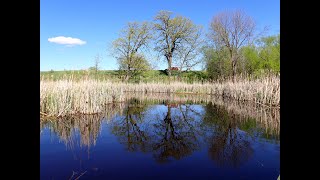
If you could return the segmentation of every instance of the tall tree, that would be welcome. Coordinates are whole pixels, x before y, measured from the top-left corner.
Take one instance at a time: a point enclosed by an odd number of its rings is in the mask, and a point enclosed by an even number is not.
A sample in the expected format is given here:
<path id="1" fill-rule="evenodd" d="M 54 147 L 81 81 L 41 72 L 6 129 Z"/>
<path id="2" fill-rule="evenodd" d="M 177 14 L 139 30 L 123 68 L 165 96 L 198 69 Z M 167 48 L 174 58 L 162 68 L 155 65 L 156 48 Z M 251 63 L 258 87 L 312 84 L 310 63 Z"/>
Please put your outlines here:
<path id="1" fill-rule="evenodd" d="M 216 15 L 212 20 L 209 31 L 210 31 L 209 35 L 214 44 L 216 44 L 219 46 L 225 46 L 228 50 L 230 59 L 232 63 L 232 76 L 234 80 L 236 72 L 236 68 L 239 57 L 239 49 L 244 46 L 250 44 L 253 40 L 256 27 L 254 20 L 249 16 L 242 11 L 237 10 L 235 11 L 228 11 L 222 12 Z"/>
<path id="2" fill-rule="evenodd" d="M 147 69 L 150 66 L 143 54 L 143 50 L 147 47 L 149 42 L 152 37 L 150 30 L 151 27 L 149 23 L 145 22 L 141 23 L 135 22 L 131 22 L 133 23 L 128 23 L 126 27 L 121 31 L 119 38 L 113 41 L 112 46 L 112 53 L 116 58 L 118 62 L 119 69 L 125 71 L 125 80 L 129 80 L 133 76 L 142 71 Z"/>
<path id="3" fill-rule="evenodd" d="M 185 70 L 189 70 L 202 62 L 201 58 L 198 58 L 200 54 L 200 49 L 202 45 L 203 41 L 201 37 L 201 29 L 199 29 L 199 31 L 195 33 L 193 38 L 189 40 L 186 44 L 179 49 L 177 51 L 177 58 L 176 63 L 178 66 L 180 71 Z"/>
<path id="4" fill-rule="evenodd" d="M 162 55 L 164 55 L 168 64 L 168 72 L 169 78 L 171 75 L 171 70 L 173 58 L 178 51 L 182 52 L 185 47 L 191 42 L 192 42 L 199 32 L 200 27 L 196 25 L 189 19 L 185 17 L 180 16 L 172 17 L 173 12 L 167 11 L 160 11 L 153 20 L 157 21 L 154 24 L 154 28 L 157 34 L 156 40 L 155 44 L 156 44 L 155 50 L 159 52 Z"/>

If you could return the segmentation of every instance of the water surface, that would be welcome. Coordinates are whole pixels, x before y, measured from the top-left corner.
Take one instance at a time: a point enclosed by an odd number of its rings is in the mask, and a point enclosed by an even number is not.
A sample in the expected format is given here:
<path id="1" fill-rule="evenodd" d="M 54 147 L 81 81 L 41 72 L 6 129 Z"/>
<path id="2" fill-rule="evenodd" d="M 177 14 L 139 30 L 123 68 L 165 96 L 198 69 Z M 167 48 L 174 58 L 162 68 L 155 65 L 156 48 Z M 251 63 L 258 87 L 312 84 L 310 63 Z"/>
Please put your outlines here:
<path id="1" fill-rule="evenodd" d="M 40 171 L 41 179 L 164 179 L 277 179 L 280 173 L 280 139 L 279 110 L 262 109 L 250 107 L 240 107 L 236 104 L 225 104 L 214 102 L 189 103 L 169 100 L 165 101 L 146 101 L 133 98 L 126 103 L 114 104 L 107 107 L 105 113 L 96 115 L 76 116 L 65 117 L 57 120 L 40 120 Z"/>

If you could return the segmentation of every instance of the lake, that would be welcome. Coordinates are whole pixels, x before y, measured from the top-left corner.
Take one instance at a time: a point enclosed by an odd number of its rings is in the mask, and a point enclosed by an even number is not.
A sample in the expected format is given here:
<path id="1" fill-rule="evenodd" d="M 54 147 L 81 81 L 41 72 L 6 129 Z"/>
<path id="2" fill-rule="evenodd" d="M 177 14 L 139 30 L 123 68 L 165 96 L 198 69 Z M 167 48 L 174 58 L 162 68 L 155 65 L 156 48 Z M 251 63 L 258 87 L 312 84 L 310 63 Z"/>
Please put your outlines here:
<path id="1" fill-rule="evenodd" d="M 92 115 L 76 115 L 64 117 L 57 119 L 40 119 L 40 173 L 41 179 L 172 179 L 277 179 L 280 173 L 280 110 L 272 108 L 208 98 L 197 100 L 185 98 L 165 98 L 151 99 L 138 97 L 129 97 L 126 103 L 108 104 L 103 113 Z"/>

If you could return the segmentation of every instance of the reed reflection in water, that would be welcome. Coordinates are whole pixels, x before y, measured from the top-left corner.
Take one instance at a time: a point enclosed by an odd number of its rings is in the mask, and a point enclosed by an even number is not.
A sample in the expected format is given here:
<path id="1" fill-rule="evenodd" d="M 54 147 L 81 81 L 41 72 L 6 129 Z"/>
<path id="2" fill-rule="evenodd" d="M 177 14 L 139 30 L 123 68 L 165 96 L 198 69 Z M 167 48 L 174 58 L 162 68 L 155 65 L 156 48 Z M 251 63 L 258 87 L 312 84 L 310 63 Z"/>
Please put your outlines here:
<path id="1" fill-rule="evenodd" d="M 256 158 L 255 154 L 263 152 L 257 148 L 256 142 L 260 142 L 276 144 L 280 144 L 280 109 L 276 109 L 220 99 L 214 99 L 211 97 L 188 97 L 188 95 L 179 96 L 175 96 L 164 94 L 158 94 L 158 96 L 134 96 L 128 97 L 125 103 L 110 104 L 105 107 L 105 112 L 93 115 L 71 116 L 67 116 L 56 119 L 42 119 L 40 122 L 40 131 L 47 127 L 53 135 L 59 137 L 60 141 L 64 143 L 68 151 L 73 151 L 73 149 L 86 149 L 89 158 L 89 154 L 93 155 L 96 151 L 89 150 L 99 146 L 98 140 L 102 134 L 107 133 L 109 137 L 113 136 L 118 144 L 127 152 L 132 154 L 139 153 L 152 156 L 152 161 L 159 164 L 167 164 L 187 158 L 192 157 L 194 153 L 206 152 L 207 159 L 211 161 L 212 165 L 222 168 L 226 167 L 237 168 L 250 164 L 252 160 Z M 111 143 L 108 147 L 109 149 L 118 145 Z M 98 156 L 94 160 L 99 161 Z M 69 170 L 71 175 L 73 170 Z M 99 162 L 103 164 L 108 162 Z"/>

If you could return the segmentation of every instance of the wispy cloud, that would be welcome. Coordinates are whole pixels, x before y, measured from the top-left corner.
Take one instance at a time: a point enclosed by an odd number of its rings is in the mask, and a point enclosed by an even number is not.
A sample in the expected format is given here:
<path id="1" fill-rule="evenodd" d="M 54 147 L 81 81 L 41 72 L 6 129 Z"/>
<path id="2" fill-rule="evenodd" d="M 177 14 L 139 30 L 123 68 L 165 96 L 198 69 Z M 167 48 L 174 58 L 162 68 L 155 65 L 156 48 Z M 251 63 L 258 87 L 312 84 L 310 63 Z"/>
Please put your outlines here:
<path id="1" fill-rule="evenodd" d="M 56 37 L 48 38 L 48 41 L 54 43 L 68 45 L 66 46 L 71 47 L 77 45 L 82 45 L 86 44 L 86 41 L 81 40 L 81 39 L 69 37 L 59 36 Z"/>

